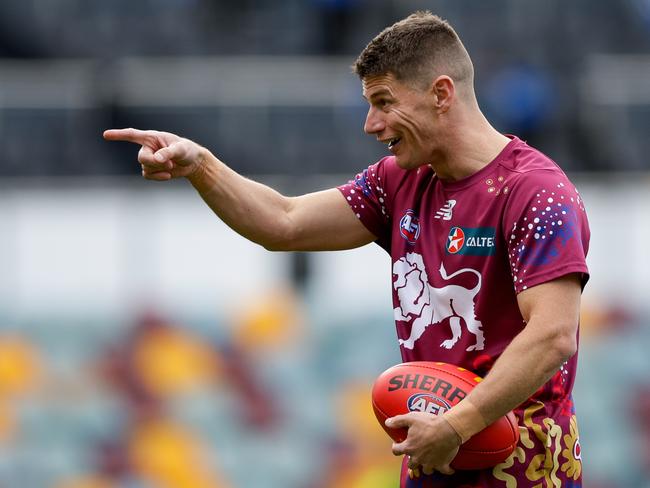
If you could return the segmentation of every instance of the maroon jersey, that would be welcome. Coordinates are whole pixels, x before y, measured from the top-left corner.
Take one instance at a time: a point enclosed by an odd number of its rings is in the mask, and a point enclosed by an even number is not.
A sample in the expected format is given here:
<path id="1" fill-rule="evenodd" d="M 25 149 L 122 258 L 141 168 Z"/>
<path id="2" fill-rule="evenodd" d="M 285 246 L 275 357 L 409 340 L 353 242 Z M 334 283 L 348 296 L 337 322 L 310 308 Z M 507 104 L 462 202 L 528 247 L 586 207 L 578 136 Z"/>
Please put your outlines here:
<path id="1" fill-rule="evenodd" d="M 408 171 L 398 168 L 392 156 L 382 159 L 339 188 L 356 215 L 377 238 L 377 243 L 392 256 L 393 302 L 398 341 L 403 361 L 430 360 L 456 364 L 484 376 L 498 357 L 525 325 L 517 304 L 517 294 L 530 287 L 573 273 L 579 273 L 584 286 L 589 276 L 585 261 L 590 233 L 583 203 L 579 194 L 562 170 L 550 159 L 515 137 L 493 161 L 476 173 L 460 181 L 448 182 L 439 180 L 429 165 Z M 401 486 L 533 486 L 581 486 L 580 448 L 571 394 L 576 370 L 577 354 L 564 364 L 559 372 L 515 412 L 520 422 L 521 439 L 519 447 L 507 461 L 492 470 L 459 473 L 453 476 L 436 475 L 413 481 L 404 478 Z"/>

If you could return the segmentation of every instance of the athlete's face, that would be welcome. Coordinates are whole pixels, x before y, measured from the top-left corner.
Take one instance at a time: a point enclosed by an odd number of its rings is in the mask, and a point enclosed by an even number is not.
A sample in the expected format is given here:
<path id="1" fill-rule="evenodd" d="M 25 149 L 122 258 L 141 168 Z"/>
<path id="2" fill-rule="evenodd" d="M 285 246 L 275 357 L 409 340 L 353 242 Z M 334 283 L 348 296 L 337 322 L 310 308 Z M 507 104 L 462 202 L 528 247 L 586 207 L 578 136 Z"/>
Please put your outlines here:
<path id="1" fill-rule="evenodd" d="M 396 162 L 402 169 L 412 169 L 431 162 L 435 153 L 436 129 L 435 125 L 436 119 L 433 95 L 428 91 L 412 87 L 396 79 L 394 75 L 388 74 L 363 79 L 363 94 L 370 106 L 364 126 L 365 132 L 376 137 L 378 141 L 388 144 L 388 149 L 396 158 Z"/>

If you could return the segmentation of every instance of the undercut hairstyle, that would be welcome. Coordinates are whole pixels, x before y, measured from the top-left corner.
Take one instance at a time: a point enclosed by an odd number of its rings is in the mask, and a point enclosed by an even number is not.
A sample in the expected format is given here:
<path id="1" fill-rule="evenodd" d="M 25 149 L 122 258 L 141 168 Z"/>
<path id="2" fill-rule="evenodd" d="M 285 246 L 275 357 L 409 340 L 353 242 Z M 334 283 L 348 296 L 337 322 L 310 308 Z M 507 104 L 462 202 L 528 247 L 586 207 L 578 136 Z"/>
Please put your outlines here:
<path id="1" fill-rule="evenodd" d="M 363 50 L 354 64 L 353 69 L 361 80 L 391 73 L 400 81 L 425 89 L 437 76 L 447 75 L 457 84 L 467 83 L 472 87 L 474 72 L 472 62 L 458 35 L 448 22 L 428 11 L 419 11 L 385 29 L 372 40 Z"/>

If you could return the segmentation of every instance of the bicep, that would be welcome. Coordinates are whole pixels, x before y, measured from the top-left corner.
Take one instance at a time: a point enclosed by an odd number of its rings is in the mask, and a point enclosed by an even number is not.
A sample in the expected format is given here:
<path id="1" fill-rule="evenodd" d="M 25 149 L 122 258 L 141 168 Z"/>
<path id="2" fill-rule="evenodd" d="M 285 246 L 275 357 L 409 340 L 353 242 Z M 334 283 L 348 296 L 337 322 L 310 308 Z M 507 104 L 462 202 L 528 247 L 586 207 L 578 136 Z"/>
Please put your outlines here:
<path id="1" fill-rule="evenodd" d="M 528 324 L 542 324 L 550 329 L 544 331 L 545 333 L 570 334 L 574 335 L 577 330 L 579 318 L 581 293 L 581 284 L 579 274 L 572 273 L 527 289 L 518 294 L 517 298 L 520 311 L 524 320 Z"/>
<path id="2" fill-rule="evenodd" d="M 288 215 L 293 229 L 291 246 L 293 250 L 303 251 L 338 250 L 356 248 L 374 241 L 378 238 L 369 231 L 354 213 L 339 190 L 335 188 L 291 198 L 289 211 Z"/>

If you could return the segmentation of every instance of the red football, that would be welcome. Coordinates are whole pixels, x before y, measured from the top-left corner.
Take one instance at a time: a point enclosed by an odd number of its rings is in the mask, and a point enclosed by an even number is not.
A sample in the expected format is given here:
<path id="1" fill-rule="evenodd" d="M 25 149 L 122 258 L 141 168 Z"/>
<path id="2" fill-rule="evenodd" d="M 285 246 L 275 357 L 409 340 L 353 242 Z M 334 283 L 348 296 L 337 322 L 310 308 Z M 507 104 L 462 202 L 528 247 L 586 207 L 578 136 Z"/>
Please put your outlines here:
<path id="1" fill-rule="evenodd" d="M 373 409 L 380 424 L 392 439 L 397 442 L 401 442 L 407 437 L 407 428 L 392 429 L 385 426 L 385 419 L 414 411 L 422 411 L 438 415 L 443 413 L 461 401 L 482 379 L 470 371 L 447 363 L 419 361 L 399 364 L 388 369 L 379 376 L 373 385 L 372 396 Z M 517 421 L 513 413 L 511 411 L 464 443 L 451 464 L 454 469 L 465 470 L 490 468 L 505 460 L 514 451 L 519 439 Z"/>

